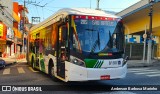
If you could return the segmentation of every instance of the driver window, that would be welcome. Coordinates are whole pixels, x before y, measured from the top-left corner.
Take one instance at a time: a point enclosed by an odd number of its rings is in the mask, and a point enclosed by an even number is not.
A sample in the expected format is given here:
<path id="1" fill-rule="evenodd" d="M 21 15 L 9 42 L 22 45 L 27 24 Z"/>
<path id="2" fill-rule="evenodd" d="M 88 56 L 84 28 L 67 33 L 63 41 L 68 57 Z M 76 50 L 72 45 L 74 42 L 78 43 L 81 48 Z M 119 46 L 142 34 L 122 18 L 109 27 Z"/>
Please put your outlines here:
<path id="1" fill-rule="evenodd" d="M 62 26 L 60 29 L 60 33 L 59 31 L 60 35 L 59 38 L 61 39 L 59 39 L 61 42 L 61 46 L 68 47 L 67 40 L 67 27 L 66 26 Z"/>

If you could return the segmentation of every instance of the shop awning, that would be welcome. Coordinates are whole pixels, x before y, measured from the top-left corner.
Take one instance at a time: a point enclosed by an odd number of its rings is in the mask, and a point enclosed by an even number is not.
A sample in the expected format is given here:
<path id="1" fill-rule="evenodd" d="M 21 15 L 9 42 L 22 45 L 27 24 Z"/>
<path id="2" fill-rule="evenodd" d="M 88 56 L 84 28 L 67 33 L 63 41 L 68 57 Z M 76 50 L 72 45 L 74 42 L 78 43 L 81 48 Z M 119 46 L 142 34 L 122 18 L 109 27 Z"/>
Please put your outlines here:
<path id="1" fill-rule="evenodd" d="M 21 33 L 17 28 L 13 28 L 15 36 L 19 38 L 22 38 L 22 34 Z"/>
<path id="2" fill-rule="evenodd" d="M 15 20 L 19 23 L 20 22 L 20 18 L 14 11 L 12 12 L 13 16 L 14 20 Z"/>

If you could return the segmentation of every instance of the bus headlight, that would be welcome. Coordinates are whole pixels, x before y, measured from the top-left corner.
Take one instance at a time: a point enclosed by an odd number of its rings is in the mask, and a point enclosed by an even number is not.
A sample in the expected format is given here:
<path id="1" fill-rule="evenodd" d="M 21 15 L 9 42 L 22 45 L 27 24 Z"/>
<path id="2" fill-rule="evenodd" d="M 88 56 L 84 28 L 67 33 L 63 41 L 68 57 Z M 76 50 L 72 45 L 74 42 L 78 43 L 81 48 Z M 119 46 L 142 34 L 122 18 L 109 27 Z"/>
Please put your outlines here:
<path id="1" fill-rule="evenodd" d="M 125 60 L 123 60 L 122 66 L 124 66 L 125 65 L 127 61 Z"/>
<path id="2" fill-rule="evenodd" d="M 85 63 L 81 60 L 76 58 L 71 58 L 71 63 L 84 67 L 85 67 Z"/>
<path id="3" fill-rule="evenodd" d="M 127 62 L 129 58 L 127 55 L 126 57 L 123 61 L 123 65 L 121 66 L 124 66 Z"/>

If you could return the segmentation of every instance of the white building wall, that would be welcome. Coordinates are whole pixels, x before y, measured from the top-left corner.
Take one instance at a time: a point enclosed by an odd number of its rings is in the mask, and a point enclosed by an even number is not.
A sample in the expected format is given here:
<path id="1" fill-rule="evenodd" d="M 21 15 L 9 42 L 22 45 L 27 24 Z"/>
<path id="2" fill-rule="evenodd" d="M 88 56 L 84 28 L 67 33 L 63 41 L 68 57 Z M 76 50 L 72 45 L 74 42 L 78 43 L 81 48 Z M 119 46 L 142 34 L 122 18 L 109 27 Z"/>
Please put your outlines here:
<path id="1" fill-rule="evenodd" d="M 13 18 L 12 18 L 12 11 L 13 11 L 13 0 L 0 0 L 0 6 L 2 6 L 2 7 L 0 7 L 0 21 L 1 21 L 8 26 L 6 26 L 12 28 L 13 27 Z M 4 7 L 3 7 L 4 6 Z"/>

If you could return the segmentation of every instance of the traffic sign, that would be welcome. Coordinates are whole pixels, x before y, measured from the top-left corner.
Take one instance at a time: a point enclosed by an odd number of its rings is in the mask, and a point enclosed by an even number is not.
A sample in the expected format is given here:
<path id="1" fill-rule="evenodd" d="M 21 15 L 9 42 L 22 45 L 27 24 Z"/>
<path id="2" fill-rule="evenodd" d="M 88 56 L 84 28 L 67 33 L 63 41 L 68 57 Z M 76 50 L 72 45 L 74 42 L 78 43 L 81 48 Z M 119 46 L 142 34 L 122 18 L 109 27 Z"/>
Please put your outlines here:
<path id="1" fill-rule="evenodd" d="M 147 38 L 147 34 L 143 34 L 143 38 Z"/>

